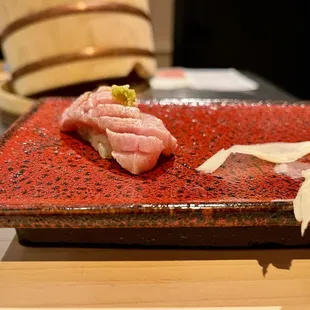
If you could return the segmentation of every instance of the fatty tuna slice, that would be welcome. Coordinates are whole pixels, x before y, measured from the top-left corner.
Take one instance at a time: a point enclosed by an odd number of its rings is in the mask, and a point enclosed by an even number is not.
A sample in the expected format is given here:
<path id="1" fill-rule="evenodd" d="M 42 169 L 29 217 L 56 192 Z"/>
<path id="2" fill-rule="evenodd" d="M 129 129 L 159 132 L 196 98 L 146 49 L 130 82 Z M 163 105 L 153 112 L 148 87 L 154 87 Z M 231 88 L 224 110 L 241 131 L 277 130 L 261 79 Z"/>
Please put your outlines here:
<path id="1" fill-rule="evenodd" d="M 112 151 L 112 157 L 125 169 L 131 173 L 135 175 L 148 171 L 152 169 L 153 169 L 157 162 L 159 155 L 160 154 L 151 154 L 139 152 L 116 152 Z"/>

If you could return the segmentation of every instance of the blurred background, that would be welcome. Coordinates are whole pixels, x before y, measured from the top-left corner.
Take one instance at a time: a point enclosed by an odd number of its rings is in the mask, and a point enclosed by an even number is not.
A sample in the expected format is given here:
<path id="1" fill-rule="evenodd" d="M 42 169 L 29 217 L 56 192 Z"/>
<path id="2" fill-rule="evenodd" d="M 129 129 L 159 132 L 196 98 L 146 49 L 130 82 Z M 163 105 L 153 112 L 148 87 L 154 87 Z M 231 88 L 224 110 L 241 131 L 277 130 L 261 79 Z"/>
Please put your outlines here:
<path id="1" fill-rule="evenodd" d="M 140 1 L 133 0 L 129 1 L 114 1 L 126 3 L 130 5 L 140 3 L 144 11 L 144 3 L 148 3 L 154 32 L 151 36 L 146 30 L 145 38 L 153 37 L 154 42 L 150 42 L 148 48 L 155 44 L 154 50 L 157 68 L 166 68 L 173 67 L 209 69 L 231 68 L 260 77 L 294 98 L 303 99 L 309 99 L 308 74 L 310 67 L 308 40 L 310 27 L 308 20 L 310 12 L 310 2 L 306 0 L 300 0 L 283 2 L 273 1 L 219 0 L 158 0 Z M 151 63 L 141 65 L 144 73 L 143 78 L 149 79 L 158 73 Z M 27 85 L 16 89 L 22 95 L 32 94 L 25 88 L 35 84 L 30 80 Z M 267 97 L 268 93 L 264 96 L 261 92 L 261 98 Z M 12 3 L 7 0 L 1 0 L 5 3 Z M 102 37 L 107 34 L 102 30 Z M 246 97 L 246 92 L 240 95 Z M 70 94 L 76 94 L 70 90 Z M 113 29 L 112 34 L 117 30 Z M 204 75 L 203 79 L 208 79 Z M 29 0 L 34 3 L 37 1 Z"/>
<path id="2" fill-rule="evenodd" d="M 181 66 L 193 68 L 225 68 L 233 67 L 239 70 L 246 70 L 257 74 L 270 81 L 277 86 L 299 98 L 310 99 L 309 77 L 310 67 L 310 46 L 308 42 L 310 34 L 310 25 L 308 21 L 310 14 L 310 2 L 306 0 L 282 1 L 210 0 L 151 0 L 150 4 L 154 24 L 155 42 L 159 66 Z"/>

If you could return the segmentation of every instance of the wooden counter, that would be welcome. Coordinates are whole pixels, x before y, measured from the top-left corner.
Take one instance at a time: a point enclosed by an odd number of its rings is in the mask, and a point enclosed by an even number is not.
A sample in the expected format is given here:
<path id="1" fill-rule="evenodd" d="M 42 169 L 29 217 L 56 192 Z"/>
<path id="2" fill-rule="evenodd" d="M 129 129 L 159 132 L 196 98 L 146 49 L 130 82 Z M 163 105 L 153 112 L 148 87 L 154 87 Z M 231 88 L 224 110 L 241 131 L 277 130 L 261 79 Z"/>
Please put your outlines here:
<path id="1" fill-rule="evenodd" d="M 310 250 L 242 250 L 238 251 L 210 250 L 178 250 L 100 249 L 30 248 L 20 246 L 14 238 L 5 255 L 0 266 L 0 303 L 2 307 L 85 307 L 131 308 L 170 307 L 213 307 L 244 306 L 277 307 L 272 309 L 310 309 Z"/>

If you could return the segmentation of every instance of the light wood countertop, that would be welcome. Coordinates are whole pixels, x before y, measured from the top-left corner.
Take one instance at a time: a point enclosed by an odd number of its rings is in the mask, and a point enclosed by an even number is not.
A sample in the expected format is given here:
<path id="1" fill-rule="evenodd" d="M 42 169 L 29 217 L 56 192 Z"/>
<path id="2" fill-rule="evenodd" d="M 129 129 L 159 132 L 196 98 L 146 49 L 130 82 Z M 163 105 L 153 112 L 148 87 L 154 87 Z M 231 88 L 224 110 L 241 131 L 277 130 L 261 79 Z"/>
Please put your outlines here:
<path id="1" fill-rule="evenodd" d="M 0 303 L 2 307 L 23 307 L 76 308 L 99 307 L 116 308 L 192 307 L 238 307 L 245 306 L 276 307 L 271 309 L 310 309 L 310 249 L 284 250 L 242 250 L 238 251 L 210 250 L 99 249 L 57 248 L 41 248 L 21 247 L 15 237 L 7 250 L 0 265 Z"/>

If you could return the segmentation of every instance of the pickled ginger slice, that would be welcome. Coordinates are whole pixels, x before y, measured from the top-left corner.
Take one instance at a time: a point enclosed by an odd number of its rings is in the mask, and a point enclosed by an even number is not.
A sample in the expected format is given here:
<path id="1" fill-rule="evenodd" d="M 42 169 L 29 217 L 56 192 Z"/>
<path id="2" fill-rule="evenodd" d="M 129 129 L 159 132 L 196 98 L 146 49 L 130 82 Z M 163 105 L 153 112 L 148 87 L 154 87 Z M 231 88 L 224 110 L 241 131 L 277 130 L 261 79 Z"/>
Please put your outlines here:
<path id="1" fill-rule="evenodd" d="M 302 223 L 301 226 L 301 234 L 304 235 L 305 231 L 307 228 L 310 221 L 310 169 L 309 169 L 302 172 L 302 175 L 305 179 L 300 188 L 298 192 L 296 197 L 293 202 L 294 209 L 294 213 L 296 220 Z"/>
<path id="2" fill-rule="evenodd" d="M 281 164 L 276 164 L 274 168 L 274 172 L 277 174 L 281 174 L 282 175 L 287 176 L 293 179 L 298 179 L 302 178 L 302 172 L 306 170 L 310 169 L 310 163 L 296 161 L 296 162 Z"/>
<path id="3" fill-rule="evenodd" d="M 261 144 L 245 145 L 235 145 L 226 150 L 224 149 L 221 150 L 208 159 L 195 170 L 201 171 L 207 173 L 211 173 L 215 171 L 226 161 L 230 154 L 234 154 L 237 153 L 251 155 L 264 160 L 277 164 L 294 162 L 295 161 L 310 153 L 310 141 L 306 141 L 302 142 L 293 143 L 287 142 L 277 142 Z"/>
<path id="4" fill-rule="evenodd" d="M 229 156 L 231 154 L 237 153 L 251 155 L 261 159 L 267 161 L 277 164 L 285 164 L 294 163 L 294 162 L 310 153 L 310 141 L 305 141 L 303 142 L 292 143 L 286 142 L 278 142 L 261 144 L 245 145 L 236 145 L 226 150 L 222 149 L 199 166 L 197 170 L 207 173 L 211 173 L 217 170 L 226 160 Z M 310 221 L 310 170 L 307 164 L 300 163 L 300 165 L 294 165 L 299 168 L 302 177 L 305 179 L 300 188 L 295 199 L 293 200 L 294 214 L 297 221 L 301 223 L 301 234 L 304 235 Z M 289 174 L 289 165 L 275 166 L 275 171 L 279 173 Z M 294 172 L 295 173 L 291 175 L 295 177 L 299 176 Z"/>

